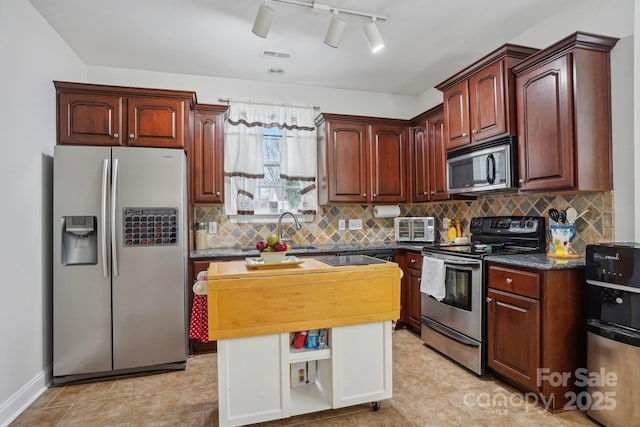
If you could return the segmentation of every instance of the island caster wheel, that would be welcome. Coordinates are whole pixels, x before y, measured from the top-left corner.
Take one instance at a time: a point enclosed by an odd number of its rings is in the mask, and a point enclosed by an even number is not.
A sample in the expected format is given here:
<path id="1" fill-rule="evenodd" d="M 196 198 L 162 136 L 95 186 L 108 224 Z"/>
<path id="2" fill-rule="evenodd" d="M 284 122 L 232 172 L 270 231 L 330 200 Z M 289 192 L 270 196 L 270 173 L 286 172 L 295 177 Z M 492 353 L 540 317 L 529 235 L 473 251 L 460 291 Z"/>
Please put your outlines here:
<path id="1" fill-rule="evenodd" d="M 378 411 L 380 408 L 381 407 L 381 403 L 379 402 L 372 402 L 371 404 L 373 411 Z"/>

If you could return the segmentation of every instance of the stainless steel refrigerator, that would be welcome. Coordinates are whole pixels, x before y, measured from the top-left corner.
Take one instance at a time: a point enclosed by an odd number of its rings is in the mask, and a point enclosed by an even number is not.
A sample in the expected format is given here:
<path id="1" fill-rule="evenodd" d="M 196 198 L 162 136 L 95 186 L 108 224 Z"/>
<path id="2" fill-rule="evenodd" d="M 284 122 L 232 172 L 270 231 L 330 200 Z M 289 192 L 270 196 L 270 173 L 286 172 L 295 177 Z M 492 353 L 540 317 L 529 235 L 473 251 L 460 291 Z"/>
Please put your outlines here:
<path id="1" fill-rule="evenodd" d="M 186 217 L 186 160 L 183 150 L 129 147 L 56 146 L 54 151 L 53 322 L 53 374 L 55 383 L 144 371 L 185 368 L 187 356 L 187 311 L 186 276 L 187 272 Z"/>

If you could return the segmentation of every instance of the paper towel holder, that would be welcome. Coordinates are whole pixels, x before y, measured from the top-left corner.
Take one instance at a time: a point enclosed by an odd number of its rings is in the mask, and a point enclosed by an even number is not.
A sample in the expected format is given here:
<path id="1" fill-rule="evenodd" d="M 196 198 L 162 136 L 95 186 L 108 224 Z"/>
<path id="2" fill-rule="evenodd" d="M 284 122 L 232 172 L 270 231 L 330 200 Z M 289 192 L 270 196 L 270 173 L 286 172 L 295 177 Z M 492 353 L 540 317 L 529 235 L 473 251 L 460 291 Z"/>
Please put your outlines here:
<path id="1" fill-rule="evenodd" d="M 400 205 L 375 205 L 373 208 L 373 214 L 374 218 L 394 218 L 400 216 Z"/>

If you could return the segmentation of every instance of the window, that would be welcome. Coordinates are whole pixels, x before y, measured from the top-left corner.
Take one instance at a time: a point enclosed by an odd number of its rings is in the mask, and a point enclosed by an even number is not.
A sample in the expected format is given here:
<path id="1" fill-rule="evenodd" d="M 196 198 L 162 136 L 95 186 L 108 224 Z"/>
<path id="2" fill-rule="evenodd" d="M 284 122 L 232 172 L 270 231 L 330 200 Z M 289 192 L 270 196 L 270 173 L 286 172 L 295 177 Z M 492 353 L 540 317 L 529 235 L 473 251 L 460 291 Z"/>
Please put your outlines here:
<path id="1" fill-rule="evenodd" d="M 225 184 L 225 213 L 234 219 L 249 220 L 264 218 L 270 220 L 286 211 L 304 215 L 315 215 L 317 206 L 316 172 L 317 144 L 312 108 L 299 108 L 258 104 L 235 103 L 230 105 L 229 114 L 225 128 L 224 156 Z"/>
<path id="2" fill-rule="evenodd" d="M 280 177 L 280 167 L 282 140 L 284 136 L 282 130 L 276 127 L 262 128 L 262 142 L 264 165 L 264 178 L 258 179 L 254 202 L 255 215 L 268 214 L 279 214 L 285 211 L 294 210 L 298 207 L 301 198 L 300 191 L 306 186 L 304 182 L 287 180 Z"/>

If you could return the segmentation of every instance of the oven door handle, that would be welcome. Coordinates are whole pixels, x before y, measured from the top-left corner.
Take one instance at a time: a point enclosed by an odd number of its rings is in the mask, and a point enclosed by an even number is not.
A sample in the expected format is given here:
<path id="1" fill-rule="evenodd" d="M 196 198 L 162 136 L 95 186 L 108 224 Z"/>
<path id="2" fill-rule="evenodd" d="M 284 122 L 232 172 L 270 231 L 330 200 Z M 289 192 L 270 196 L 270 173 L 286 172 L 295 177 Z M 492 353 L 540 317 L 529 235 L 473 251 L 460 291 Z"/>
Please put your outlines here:
<path id="1" fill-rule="evenodd" d="M 469 266 L 479 266 L 481 265 L 481 261 L 468 261 L 464 260 L 462 261 L 454 260 L 449 259 L 451 258 L 446 258 L 430 255 L 426 255 L 426 257 L 444 261 L 447 265 Z"/>
<path id="2" fill-rule="evenodd" d="M 471 347 L 478 347 L 481 345 L 479 343 L 473 340 L 458 332 L 449 329 L 444 327 L 436 322 L 429 319 L 422 315 L 421 321 L 423 325 L 437 332 L 466 346 Z"/>

